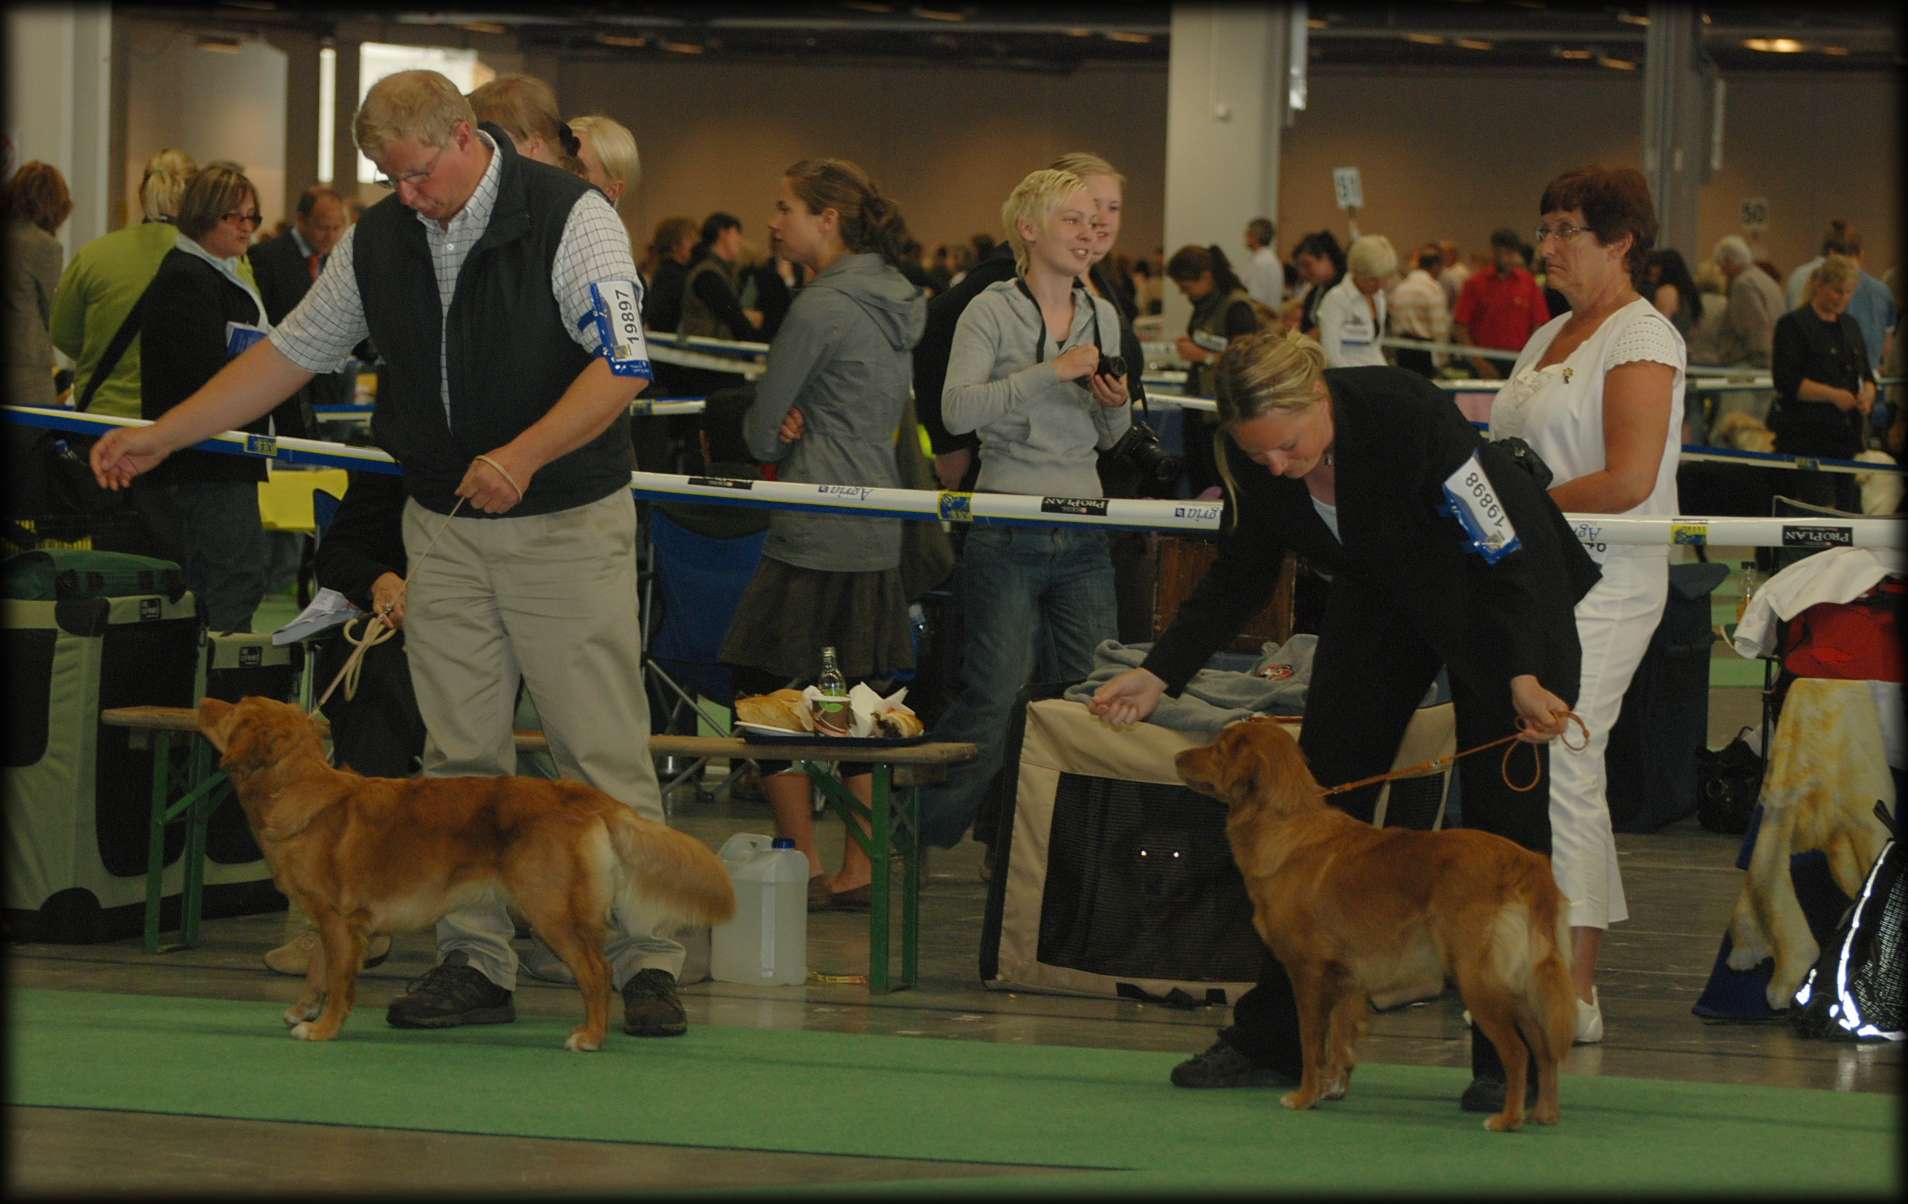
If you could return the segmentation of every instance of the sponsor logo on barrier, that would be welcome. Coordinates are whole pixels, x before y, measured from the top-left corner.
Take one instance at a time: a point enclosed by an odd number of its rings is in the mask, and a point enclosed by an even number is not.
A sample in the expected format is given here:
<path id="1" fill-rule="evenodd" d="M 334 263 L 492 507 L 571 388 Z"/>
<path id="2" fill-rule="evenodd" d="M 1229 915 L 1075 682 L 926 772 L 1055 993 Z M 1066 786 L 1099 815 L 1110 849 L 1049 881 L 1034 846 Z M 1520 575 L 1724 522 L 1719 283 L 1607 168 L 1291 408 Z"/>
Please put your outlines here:
<path id="1" fill-rule="evenodd" d="M 746 491 L 751 490 L 754 482 L 744 479 L 698 476 L 690 476 L 686 479 L 688 484 L 693 485 Z"/>
<path id="2" fill-rule="evenodd" d="M 1105 516 L 1108 511 L 1108 501 L 1102 498 L 1086 498 L 1052 497 L 1042 497 L 1040 509 L 1042 513 Z"/>
<path id="3" fill-rule="evenodd" d="M 867 500 L 873 492 L 873 487 L 846 485 L 825 484 L 818 486 L 818 493 L 824 496 L 831 496 L 853 498 L 859 500 Z"/>
<path id="4" fill-rule="evenodd" d="M 247 435 L 245 441 L 245 450 L 250 454 L 268 457 L 277 457 L 277 443 L 275 437 L 259 435 Z"/>
<path id="5" fill-rule="evenodd" d="M 256 668 L 262 665 L 262 648 L 257 645 L 246 645 L 239 648 L 239 667 L 244 668 Z"/>
<path id="6" fill-rule="evenodd" d="M 1781 529 L 1782 546 L 1793 547 L 1821 548 L 1839 546 L 1853 546 L 1852 528 L 1844 526 L 1798 526 L 1784 525 Z"/>
<path id="7" fill-rule="evenodd" d="M 972 494 L 968 492 L 940 492 L 939 497 L 939 516 L 943 521 L 972 522 L 971 504 Z"/>
<path id="8" fill-rule="evenodd" d="M 1707 544 L 1708 528 L 1706 523 L 1673 523 L 1671 528 L 1672 544 L 1679 545 L 1701 546 Z"/>
<path id="9" fill-rule="evenodd" d="M 160 599 L 156 597 L 146 597 L 139 600 L 139 618 L 141 622 L 155 621 L 161 618 L 162 612 L 162 607 Z"/>
<path id="10" fill-rule="evenodd" d="M 1607 551 L 1608 546 L 1601 538 L 1602 529 L 1600 524 L 1580 521 L 1573 526 L 1573 534 L 1586 549 L 1600 552 Z"/>
<path id="11" fill-rule="evenodd" d="M 1183 518 L 1201 522 L 1218 521 L 1222 513 L 1222 506 L 1175 506 L 1174 513 L 1175 518 Z"/>

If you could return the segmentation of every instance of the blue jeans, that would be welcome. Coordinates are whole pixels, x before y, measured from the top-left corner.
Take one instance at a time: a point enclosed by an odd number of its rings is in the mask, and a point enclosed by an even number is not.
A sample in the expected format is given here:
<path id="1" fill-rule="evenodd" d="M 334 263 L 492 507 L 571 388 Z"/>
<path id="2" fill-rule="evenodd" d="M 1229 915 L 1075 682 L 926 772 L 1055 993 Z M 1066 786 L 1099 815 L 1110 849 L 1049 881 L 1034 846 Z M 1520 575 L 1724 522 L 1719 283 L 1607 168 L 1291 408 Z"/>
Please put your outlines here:
<path id="1" fill-rule="evenodd" d="M 1091 674 L 1094 651 L 1101 642 L 1118 638 L 1114 578 L 1105 532 L 1067 527 L 978 527 L 969 531 L 962 551 L 958 584 L 965 633 L 958 697 L 932 733 L 937 740 L 975 743 L 979 754 L 975 762 L 950 767 L 945 781 L 920 789 L 921 837 L 927 843 L 949 848 L 961 841 L 1002 761 L 1011 706 L 1036 665 L 1036 649 L 1042 649 L 1041 668 L 1060 681 L 1079 681 Z"/>

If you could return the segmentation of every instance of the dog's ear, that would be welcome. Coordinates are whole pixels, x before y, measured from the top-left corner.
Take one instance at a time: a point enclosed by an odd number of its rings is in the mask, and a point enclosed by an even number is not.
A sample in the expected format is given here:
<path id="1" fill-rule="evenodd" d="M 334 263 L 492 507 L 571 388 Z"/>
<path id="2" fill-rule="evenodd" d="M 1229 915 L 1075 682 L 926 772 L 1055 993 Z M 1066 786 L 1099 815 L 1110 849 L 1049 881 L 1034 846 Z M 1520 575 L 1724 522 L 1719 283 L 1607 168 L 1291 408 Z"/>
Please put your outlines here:
<path id="1" fill-rule="evenodd" d="M 226 752 L 229 724 L 235 707 L 231 703 L 209 697 L 201 700 L 197 710 L 198 729 L 220 753 Z"/>

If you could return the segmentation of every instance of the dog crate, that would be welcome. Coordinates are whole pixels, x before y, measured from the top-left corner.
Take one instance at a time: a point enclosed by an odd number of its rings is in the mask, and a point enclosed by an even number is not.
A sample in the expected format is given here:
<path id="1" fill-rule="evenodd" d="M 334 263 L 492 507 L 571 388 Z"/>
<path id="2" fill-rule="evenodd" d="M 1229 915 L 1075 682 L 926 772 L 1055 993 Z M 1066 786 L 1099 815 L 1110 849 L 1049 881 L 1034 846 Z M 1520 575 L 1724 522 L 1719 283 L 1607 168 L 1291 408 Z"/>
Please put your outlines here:
<path id="1" fill-rule="evenodd" d="M 1017 749 L 1010 747 L 1011 789 L 1003 795 L 981 950 L 981 978 L 986 988 L 1154 1000 L 1187 1006 L 1232 1003 L 1256 982 L 1266 953 L 1252 923 L 1252 906 L 1225 835 L 1226 806 L 1184 787 L 1173 768 L 1176 753 L 1208 742 L 1209 736 L 1145 724 L 1115 733 L 1079 703 L 1048 696 L 1027 702 Z M 1377 804 L 1378 826 L 1440 827 L 1452 772 L 1448 769 L 1387 784 Z M 1448 701 L 1418 710 L 1392 763 L 1409 766 L 1454 751 L 1454 712 Z"/>

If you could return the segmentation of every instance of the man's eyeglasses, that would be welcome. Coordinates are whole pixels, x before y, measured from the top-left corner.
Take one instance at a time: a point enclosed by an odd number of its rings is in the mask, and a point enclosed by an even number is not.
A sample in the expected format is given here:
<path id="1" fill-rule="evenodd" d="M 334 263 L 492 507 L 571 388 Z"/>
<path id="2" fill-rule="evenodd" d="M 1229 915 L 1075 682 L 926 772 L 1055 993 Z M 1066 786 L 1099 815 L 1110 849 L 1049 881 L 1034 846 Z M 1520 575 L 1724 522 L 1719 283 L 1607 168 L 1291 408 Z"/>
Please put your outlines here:
<path id="1" fill-rule="evenodd" d="M 1579 234 L 1585 232 L 1587 228 L 1567 223 L 1554 228 L 1541 225 L 1535 229 L 1534 234 L 1533 245 L 1540 245 L 1547 238 L 1553 237 L 1560 242 L 1567 242 Z"/>
<path id="2" fill-rule="evenodd" d="M 221 220 L 243 225 L 249 225 L 255 228 L 259 226 L 262 220 L 262 215 L 256 211 L 245 212 L 229 211 L 221 214 Z"/>
<path id="3" fill-rule="evenodd" d="M 401 173 L 395 176 L 379 176 L 374 182 L 385 189 L 395 190 L 400 184 L 408 183 L 415 187 L 420 185 L 431 177 L 443 153 L 446 148 L 440 148 L 424 167 L 413 171 Z"/>

